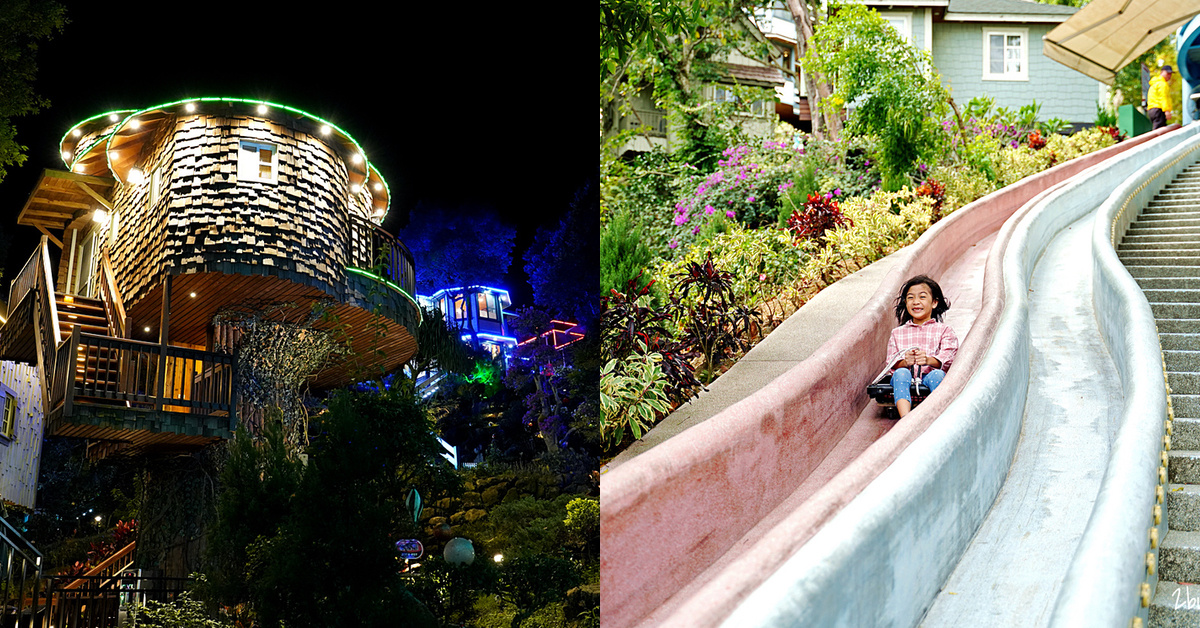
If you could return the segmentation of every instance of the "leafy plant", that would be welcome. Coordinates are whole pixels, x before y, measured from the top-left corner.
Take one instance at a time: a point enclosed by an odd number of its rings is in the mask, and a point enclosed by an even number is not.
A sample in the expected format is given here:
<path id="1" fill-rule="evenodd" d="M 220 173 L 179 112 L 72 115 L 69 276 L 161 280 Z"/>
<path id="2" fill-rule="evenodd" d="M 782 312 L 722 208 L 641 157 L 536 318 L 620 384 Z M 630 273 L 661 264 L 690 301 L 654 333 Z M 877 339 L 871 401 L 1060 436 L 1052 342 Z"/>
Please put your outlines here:
<path id="1" fill-rule="evenodd" d="M 200 600 L 194 599 L 191 591 L 185 591 L 175 600 L 168 602 L 149 600 L 144 605 L 135 599 L 130 605 L 128 622 L 122 624 L 122 628 L 142 627 L 147 628 L 233 628 L 235 623 L 210 618 L 208 611 Z M 192 574 L 202 585 L 205 581 L 203 574 Z"/>
<path id="2" fill-rule="evenodd" d="M 844 216 L 832 194 L 822 195 L 810 195 L 805 204 L 803 210 L 796 209 L 788 221 L 788 228 L 798 240 L 811 240 L 820 245 L 824 244 L 826 233 L 830 230 L 848 224 L 852 226 L 853 222 Z"/>
<path id="3" fill-rule="evenodd" d="M 732 299 L 732 275 L 715 267 L 710 253 L 703 263 L 689 262 L 675 290 L 680 300 L 680 306 L 684 311 L 684 340 L 692 346 L 703 356 L 707 381 L 711 382 L 716 377 L 715 368 L 722 360 L 748 347 L 748 335 L 752 325 L 760 321 L 756 311 L 737 304 Z"/>
<path id="4" fill-rule="evenodd" d="M 660 354 L 649 352 L 631 353 L 624 360 L 610 359 L 601 369 L 600 399 L 602 414 L 600 425 L 601 436 L 611 444 L 619 444 L 624 438 L 627 427 L 635 439 L 640 438 L 656 421 L 658 416 L 667 412 L 669 408 L 666 391 L 667 379 L 659 365 L 662 359 Z"/>

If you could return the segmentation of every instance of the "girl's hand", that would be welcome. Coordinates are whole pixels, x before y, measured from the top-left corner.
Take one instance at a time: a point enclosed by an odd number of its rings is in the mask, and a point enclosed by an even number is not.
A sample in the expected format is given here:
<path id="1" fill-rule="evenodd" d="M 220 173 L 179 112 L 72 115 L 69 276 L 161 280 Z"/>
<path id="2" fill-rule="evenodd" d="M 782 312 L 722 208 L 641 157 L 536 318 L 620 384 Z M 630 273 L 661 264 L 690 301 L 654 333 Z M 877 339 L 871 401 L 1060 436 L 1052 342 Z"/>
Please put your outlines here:
<path id="1" fill-rule="evenodd" d="M 905 367 L 910 367 L 917 363 L 918 356 L 923 353 L 918 349 L 910 349 L 904 353 L 903 362 Z"/>

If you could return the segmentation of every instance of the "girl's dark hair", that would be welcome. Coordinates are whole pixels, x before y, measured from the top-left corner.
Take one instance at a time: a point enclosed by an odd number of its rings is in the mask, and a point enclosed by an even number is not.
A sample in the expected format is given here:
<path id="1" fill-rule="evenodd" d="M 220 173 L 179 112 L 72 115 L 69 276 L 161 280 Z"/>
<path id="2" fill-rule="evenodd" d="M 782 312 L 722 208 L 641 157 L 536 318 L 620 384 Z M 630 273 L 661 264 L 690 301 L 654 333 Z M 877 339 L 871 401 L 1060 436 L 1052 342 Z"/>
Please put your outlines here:
<path id="1" fill-rule="evenodd" d="M 908 292 L 913 286 L 924 284 L 928 286 L 937 305 L 934 307 L 931 318 L 940 322 L 944 312 L 950 308 L 950 303 L 944 296 L 942 290 L 937 282 L 925 275 L 918 275 L 909 279 L 902 287 L 896 301 L 895 314 L 898 321 L 901 325 L 913 319 L 907 310 L 905 300 Z"/>

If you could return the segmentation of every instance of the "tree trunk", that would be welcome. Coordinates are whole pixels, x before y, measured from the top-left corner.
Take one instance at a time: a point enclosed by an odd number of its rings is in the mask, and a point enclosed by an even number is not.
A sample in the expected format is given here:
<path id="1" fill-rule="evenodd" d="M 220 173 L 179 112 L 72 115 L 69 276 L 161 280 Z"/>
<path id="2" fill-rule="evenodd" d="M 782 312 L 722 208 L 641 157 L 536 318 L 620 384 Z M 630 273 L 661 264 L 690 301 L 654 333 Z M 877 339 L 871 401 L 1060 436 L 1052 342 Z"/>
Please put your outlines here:
<path id="1" fill-rule="evenodd" d="M 841 119 L 836 113 L 830 114 L 822 109 L 821 104 L 829 99 L 832 93 L 831 86 L 824 77 L 807 70 L 804 74 L 807 97 L 809 101 L 814 134 L 819 136 L 823 133 L 828 133 L 829 139 L 836 139 L 840 134 L 842 127 Z M 787 0 L 788 7 L 793 16 L 796 27 L 797 51 L 798 61 L 806 55 L 809 41 L 813 35 L 813 21 L 804 0 Z"/>

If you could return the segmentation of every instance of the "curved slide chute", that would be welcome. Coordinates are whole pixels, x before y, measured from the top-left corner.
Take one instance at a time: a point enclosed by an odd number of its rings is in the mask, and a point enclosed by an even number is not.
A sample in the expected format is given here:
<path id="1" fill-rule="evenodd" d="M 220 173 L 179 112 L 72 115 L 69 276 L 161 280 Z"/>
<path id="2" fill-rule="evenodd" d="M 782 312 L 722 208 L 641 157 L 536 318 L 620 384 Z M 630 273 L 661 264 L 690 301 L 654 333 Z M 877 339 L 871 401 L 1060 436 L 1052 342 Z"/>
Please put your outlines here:
<path id="1" fill-rule="evenodd" d="M 986 514 L 1004 478 L 1018 435 L 1028 373 L 1028 349 L 993 361 L 993 350 L 1015 308 L 1029 307 L 1001 289 L 999 267 L 1015 228 L 999 229 L 1017 210 L 1027 213 L 1070 190 L 1086 189 L 1101 200 L 1136 167 L 1128 155 L 1142 155 L 1142 163 L 1180 134 L 1161 131 L 1061 165 L 964 207 L 939 223 L 908 249 L 868 304 L 812 356 L 763 389 L 724 412 L 613 469 L 602 478 L 602 617 L 605 625 L 716 625 L 729 618 L 730 625 L 912 625 L 922 616 Z M 941 278 L 947 290 L 973 285 L 979 309 L 965 308 L 970 327 L 955 365 L 936 394 L 836 469 L 822 467 L 869 410 L 863 388 L 877 370 L 892 325 L 891 300 L 905 278 L 920 271 Z M 932 432 L 949 431 L 964 439 L 968 433 L 1001 444 L 998 449 L 959 458 L 954 449 L 922 450 L 924 459 L 939 470 L 921 481 L 920 495 L 887 476 Z M 1023 395 L 1001 396 L 997 390 L 972 390 L 977 369 L 989 379 L 1001 372 Z M 977 414 L 969 429 L 941 417 L 957 405 Z M 978 422 L 980 412 L 1009 416 L 1008 421 Z M 1012 348 L 1029 341 L 1018 334 L 1002 341 Z M 1072 178 L 1094 166 L 1089 185 Z M 981 281 L 984 253 L 990 245 L 986 277 Z M 817 486 L 808 481 L 814 475 L 829 477 Z"/>

